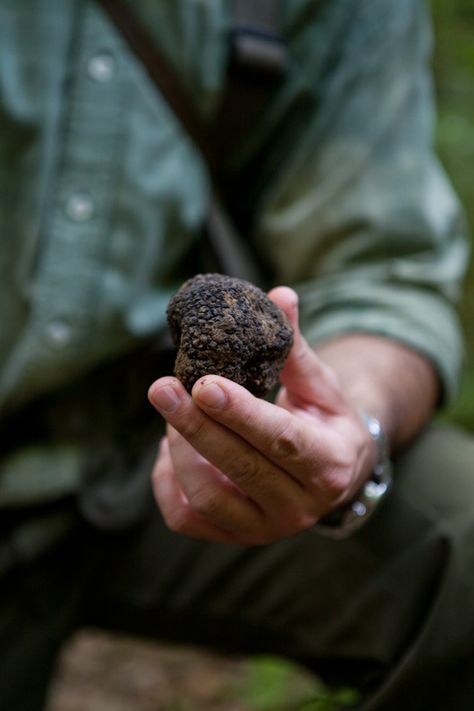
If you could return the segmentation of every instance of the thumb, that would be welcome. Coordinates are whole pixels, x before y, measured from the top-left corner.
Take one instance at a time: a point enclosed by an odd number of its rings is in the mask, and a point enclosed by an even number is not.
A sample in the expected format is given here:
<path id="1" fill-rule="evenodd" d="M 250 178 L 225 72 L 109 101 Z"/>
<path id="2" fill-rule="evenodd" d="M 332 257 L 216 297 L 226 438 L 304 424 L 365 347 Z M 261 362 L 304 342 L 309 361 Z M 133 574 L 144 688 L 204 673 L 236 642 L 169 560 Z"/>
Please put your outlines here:
<path id="1" fill-rule="evenodd" d="M 303 336 L 299 327 L 298 298 L 296 292 L 287 287 L 276 287 L 269 292 L 268 297 L 280 307 L 287 317 L 294 331 L 294 342 L 286 363 L 280 375 L 280 379 L 291 398 L 305 401 L 332 412 L 338 410 L 343 401 L 342 394 L 335 373 L 326 365 L 319 358 Z"/>

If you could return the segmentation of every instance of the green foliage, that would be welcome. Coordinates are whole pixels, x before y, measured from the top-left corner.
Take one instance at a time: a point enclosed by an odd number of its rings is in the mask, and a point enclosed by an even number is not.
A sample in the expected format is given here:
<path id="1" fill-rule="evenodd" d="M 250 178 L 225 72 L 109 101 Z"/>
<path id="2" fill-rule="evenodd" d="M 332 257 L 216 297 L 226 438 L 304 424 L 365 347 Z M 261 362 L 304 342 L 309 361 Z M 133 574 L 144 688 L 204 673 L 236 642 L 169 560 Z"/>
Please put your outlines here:
<path id="1" fill-rule="evenodd" d="M 282 658 L 273 656 L 259 656 L 247 660 L 243 683 L 236 692 L 236 698 L 252 711 L 339 711 L 343 709 L 354 707 L 359 699 L 358 693 L 351 688 L 329 689 L 319 680 L 296 664 Z"/>
<path id="2" fill-rule="evenodd" d="M 289 661 L 273 656 L 260 656 L 246 660 L 244 680 L 237 692 L 237 698 L 253 711 L 294 711 L 307 699 L 319 692 L 322 687 L 318 681 L 302 671 L 294 664 Z"/>
<path id="3" fill-rule="evenodd" d="M 432 0 L 436 38 L 434 65 L 439 114 L 437 130 L 437 147 L 443 163 L 464 206 L 472 238 L 474 231 L 474 202 L 472 198 L 474 182 L 474 0 Z M 460 307 L 460 314 L 466 337 L 467 352 L 465 374 L 460 399 L 448 414 L 450 418 L 474 431 L 474 265 L 472 262 L 466 278 L 464 298 Z"/>
<path id="4" fill-rule="evenodd" d="M 358 692 L 350 688 L 343 687 L 343 688 L 320 694 L 318 698 L 315 698 L 299 707 L 298 711 L 341 711 L 344 709 L 354 708 L 360 700 Z"/>

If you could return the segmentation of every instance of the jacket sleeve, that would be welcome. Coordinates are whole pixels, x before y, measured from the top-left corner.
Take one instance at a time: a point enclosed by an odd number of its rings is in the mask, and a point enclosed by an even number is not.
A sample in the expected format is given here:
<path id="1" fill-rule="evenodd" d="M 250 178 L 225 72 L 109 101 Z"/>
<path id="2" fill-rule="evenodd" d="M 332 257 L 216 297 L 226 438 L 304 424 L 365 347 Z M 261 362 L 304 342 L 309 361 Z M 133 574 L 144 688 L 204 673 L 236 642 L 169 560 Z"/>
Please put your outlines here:
<path id="1" fill-rule="evenodd" d="M 327 71 L 315 79 L 311 107 L 285 157 L 284 166 L 266 192 L 257 232 L 258 247 L 269 257 L 277 281 L 295 286 L 300 293 L 302 325 L 308 339 L 314 344 L 350 332 L 370 332 L 400 341 L 425 355 L 436 365 L 447 400 L 456 392 L 463 350 L 462 337 L 455 309 L 468 256 L 465 222 L 456 198 L 432 149 L 434 114 L 430 69 L 431 31 L 423 4 L 417 0 L 358 0 L 342 38 L 340 54 Z"/>

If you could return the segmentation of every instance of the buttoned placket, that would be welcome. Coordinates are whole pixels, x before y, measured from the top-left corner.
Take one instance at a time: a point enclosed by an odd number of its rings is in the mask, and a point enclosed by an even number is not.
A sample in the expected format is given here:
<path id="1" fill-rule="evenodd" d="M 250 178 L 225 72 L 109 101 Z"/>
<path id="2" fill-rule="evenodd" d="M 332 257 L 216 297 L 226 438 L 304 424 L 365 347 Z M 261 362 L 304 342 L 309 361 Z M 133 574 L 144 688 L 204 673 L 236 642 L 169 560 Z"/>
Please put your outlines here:
<path id="1" fill-rule="evenodd" d="M 36 292 L 37 323 L 42 323 L 45 347 L 65 352 L 69 349 L 75 355 L 86 345 L 97 318 L 97 298 L 100 293 L 101 267 L 107 244 L 114 191 L 110 189 L 116 174 L 121 140 L 123 135 L 122 112 L 124 85 L 119 69 L 118 49 L 109 28 L 93 6 L 87 6 L 82 15 L 73 69 L 74 78 L 63 134 L 65 138 L 54 190 L 54 203 L 50 208 L 46 239 L 36 277 Z"/>

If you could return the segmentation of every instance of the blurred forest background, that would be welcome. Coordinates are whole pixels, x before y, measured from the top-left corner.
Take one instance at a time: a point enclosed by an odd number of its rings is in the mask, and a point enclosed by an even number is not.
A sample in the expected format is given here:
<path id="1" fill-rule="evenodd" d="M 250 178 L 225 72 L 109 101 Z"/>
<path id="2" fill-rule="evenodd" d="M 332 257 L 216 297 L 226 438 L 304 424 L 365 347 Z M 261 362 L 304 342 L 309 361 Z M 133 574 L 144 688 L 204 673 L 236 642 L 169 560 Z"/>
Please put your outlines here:
<path id="1" fill-rule="evenodd" d="M 438 104 L 437 146 L 443 163 L 465 207 L 471 232 L 471 243 L 473 243 L 474 225 L 474 0 L 432 0 L 436 38 L 434 69 Z M 460 397 L 448 415 L 474 431 L 474 265 L 472 260 L 467 277 L 464 299 L 461 305 L 461 316 L 465 330 L 467 345 L 466 364 Z"/>
<path id="2" fill-rule="evenodd" d="M 124 637 L 113 637 L 91 631 L 79 634 L 65 650 L 48 711 L 193 711 L 332 711 L 353 706 L 355 695 L 350 689 L 329 690 L 287 662 L 269 657 L 243 660 L 219 657 L 194 649 L 140 642 Z M 434 67 L 436 90 L 438 101 L 437 147 L 443 163 L 465 207 L 472 234 L 474 230 L 474 0 L 432 0 L 436 37 Z M 450 410 L 447 417 L 474 430 L 474 265 L 470 266 L 461 313 L 467 340 L 467 358 L 460 399 Z"/>

